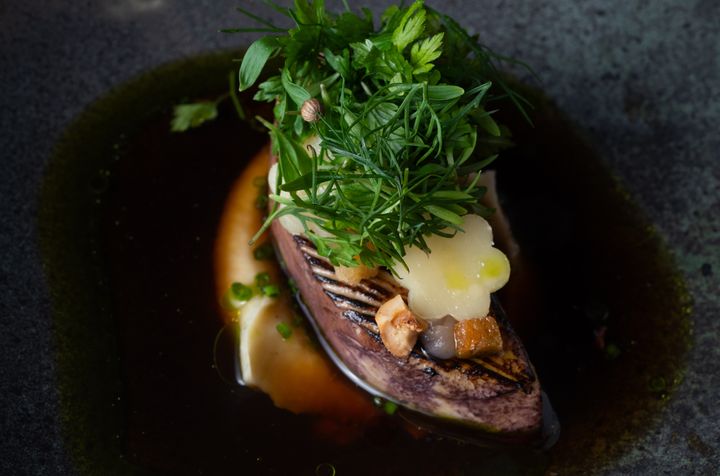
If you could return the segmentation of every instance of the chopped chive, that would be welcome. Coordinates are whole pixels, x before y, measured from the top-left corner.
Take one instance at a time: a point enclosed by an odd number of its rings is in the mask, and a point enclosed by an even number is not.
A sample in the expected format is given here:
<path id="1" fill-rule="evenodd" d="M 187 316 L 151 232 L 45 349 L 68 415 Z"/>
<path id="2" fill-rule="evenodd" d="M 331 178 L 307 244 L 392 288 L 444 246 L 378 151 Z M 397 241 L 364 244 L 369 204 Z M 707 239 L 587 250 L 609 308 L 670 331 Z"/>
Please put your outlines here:
<path id="1" fill-rule="evenodd" d="M 252 297 L 253 293 L 252 288 L 248 286 L 238 282 L 233 282 L 230 288 L 230 291 L 233 298 L 239 301 L 248 301 Z"/>
<path id="2" fill-rule="evenodd" d="M 256 208 L 260 209 L 264 209 L 266 208 L 268 203 L 268 199 L 267 195 L 263 194 L 261 194 L 257 196 L 255 203 Z"/>
<path id="3" fill-rule="evenodd" d="M 614 360 L 619 357 L 622 352 L 620 348 L 616 345 L 612 343 L 610 343 L 606 345 L 605 350 L 605 358 L 608 360 Z"/>
<path id="4" fill-rule="evenodd" d="M 293 331 L 292 330 L 286 323 L 280 322 L 282 323 L 277 324 L 276 329 L 283 339 L 285 340 L 291 337 Z"/>
<path id="5" fill-rule="evenodd" d="M 290 289 L 292 295 L 296 295 L 299 290 L 299 289 L 295 280 L 291 278 L 289 279 L 288 280 L 288 285 Z"/>
<path id="6" fill-rule="evenodd" d="M 386 414 L 391 415 L 392 415 L 397 411 L 398 407 L 399 406 L 395 403 L 390 401 L 385 401 L 382 407 Z"/>
<path id="7" fill-rule="evenodd" d="M 268 273 L 266 272 L 261 272 L 256 274 L 255 279 L 255 284 L 258 288 L 262 288 L 262 287 L 267 285 L 270 284 L 270 277 Z"/>
<path id="8" fill-rule="evenodd" d="M 398 410 L 398 405 L 394 402 L 386 400 L 380 397 L 373 397 L 373 404 L 377 407 L 383 410 L 387 415 L 392 415 Z"/>
<path id="9" fill-rule="evenodd" d="M 276 297 L 279 295 L 280 291 L 278 286 L 276 285 L 265 285 L 260 288 L 262 294 L 269 297 Z"/>
<path id="10" fill-rule="evenodd" d="M 254 258 L 257 260 L 271 260 L 274 256 L 274 249 L 271 243 L 267 242 L 257 247 L 253 252 Z"/>
<path id="11" fill-rule="evenodd" d="M 220 303 L 223 308 L 237 311 L 247 303 L 252 297 L 254 293 L 252 288 L 239 282 L 233 282 L 231 285 L 223 296 Z"/>
<path id="12" fill-rule="evenodd" d="M 232 292 L 228 289 L 227 293 L 224 293 L 220 301 L 221 308 L 229 310 L 237 311 L 245 305 L 247 301 L 242 301 L 235 298 Z"/>

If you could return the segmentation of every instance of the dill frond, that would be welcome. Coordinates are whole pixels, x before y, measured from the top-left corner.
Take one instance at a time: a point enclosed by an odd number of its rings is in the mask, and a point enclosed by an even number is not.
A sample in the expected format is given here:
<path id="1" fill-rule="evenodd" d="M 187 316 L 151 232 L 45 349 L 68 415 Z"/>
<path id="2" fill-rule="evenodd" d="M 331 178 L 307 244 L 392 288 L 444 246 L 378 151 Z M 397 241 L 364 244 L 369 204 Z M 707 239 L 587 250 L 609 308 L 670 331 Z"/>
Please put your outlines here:
<path id="1" fill-rule="evenodd" d="M 274 153 L 279 159 L 276 204 L 263 228 L 282 215 L 294 215 L 303 223 L 307 236 L 333 264 L 347 266 L 360 264 L 391 267 L 402 262 L 407 248 L 414 246 L 429 252 L 425 238 L 432 234 L 450 236 L 461 229 L 463 216 L 470 213 L 486 215 L 488 211 L 478 203 L 486 190 L 476 184 L 478 175 L 510 141 L 486 105 L 501 98 L 508 98 L 529 121 L 528 102 L 503 81 L 497 64 L 506 61 L 523 64 L 493 53 L 462 29 L 457 22 L 417 1 L 405 9 L 393 5 L 385 11 L 376 30 L 370 12 L 333 14 L 326 10 L 323 1 L 296 0 L 291 10 L 270 5 L 286 14 L 295 26 L 284 31 L 254 14 L 248 16 L 273 33 L 253 43 L 243 59 L 239 75 L 240 90 L 252 87 L 271 58 L 280 56 L 284 61 L 280 70 L 260 84 L 255 99 L 274 103 L 274 123 L 264 122 L 270 131 Z M 305 122 L 300 112 L 306 101 L 323 112 Z M 301 145 L 311 136 L 320 137 L 320 150 L 307 150 Z"/>

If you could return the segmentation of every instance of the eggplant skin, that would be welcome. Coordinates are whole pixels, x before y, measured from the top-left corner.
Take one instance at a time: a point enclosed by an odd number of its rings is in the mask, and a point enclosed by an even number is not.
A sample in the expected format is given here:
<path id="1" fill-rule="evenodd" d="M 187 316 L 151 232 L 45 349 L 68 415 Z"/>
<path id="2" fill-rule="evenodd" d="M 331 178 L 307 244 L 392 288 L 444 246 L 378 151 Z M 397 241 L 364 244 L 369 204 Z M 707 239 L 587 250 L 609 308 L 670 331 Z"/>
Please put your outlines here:
<path id="1" fill-rule="evenodd" d="M 396 294 L 406 295 L 407 291 L 396 284 L 389 274 L 384 273 L 353 286 L 338 281 L 332 265 L 317 253 L 312 243 L 305 237 L 290 234 L 277 221 L 272 224 L 273 239 L 284 269 L 290 278 L 294 280 L 315 327 L 355 379 L 421 416 L 496 435 L 507 442 L 529 443 L 538 437 L 542 429 L 542 399 L 539 381 L 523 347 L 498 304 L 493 301 L 491 312 L 499 324 L 503 341 L 503 352 L 497 355 L 483 358 L 436 360 L 424 353 L 418 343 L 407 358 L 396 358 L 383 346 L 374 317 L 378 307 Z"/>

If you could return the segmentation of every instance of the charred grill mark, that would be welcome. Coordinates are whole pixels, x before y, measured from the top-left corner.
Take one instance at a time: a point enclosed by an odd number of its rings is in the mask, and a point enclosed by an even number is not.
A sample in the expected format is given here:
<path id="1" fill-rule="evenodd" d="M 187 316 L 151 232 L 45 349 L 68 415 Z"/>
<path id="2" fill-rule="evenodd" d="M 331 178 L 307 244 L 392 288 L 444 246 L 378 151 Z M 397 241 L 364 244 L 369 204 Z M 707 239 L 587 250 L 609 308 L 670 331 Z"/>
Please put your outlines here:
<path id="1" fill-rule="evenodd" d="M 374 287 L 378 288 L 379 291 L 391 296 L 399 294 L 406 298 L 407 296 L 407 289 L 398 285 L 394 280 L 391 274 L 385 271 L 381 271 L 371 282 Z"/>
<path id="2" fill-rule="evenodd" d="M 343 315 L 353 322 L 363 325 L 370 324 L 375 333 L 379 332 L 377 326 L 375 323 L 374 316 L 366 313 L 359 312 L 356 310 L 351 309 L 343 311 Z"/>
<path id="3" fill-rule="evenodd" d="M 378 328 L 374 320 L 374 316 L 372 316 L 358 312 L 354 310 L 345 310 L 342 315 L 352 322 L 358 325 L 377 343 L 381 343 L 381 339 Z"/>
<path id="4" fill-rule="evenodd" d="M 312 270 L 316 277 L 319 276 L 329 279 L 334 280 L 336 275 L 334 271 L 335 270 L 330 270 L 326 268 L 316 267 L 312 269 Z"/>
<path id="5" fill-rule="evenodd" d="M 359 288 L 349 286 L 342 282 L 319 274 L 314 274 L 315 279 L 320 282 L 325 290 L 341 295 L 353 300 L 360 301 L 368 305 L 373 307 L 373 315 L 377 310 L 377 308 L 383 303 L 373 296 L 364 292 Z"/>
<path id="6" fill-rule="evenodd" d="M 326 261 L 326 259 L 320 255 L 314 245 L 310 242 L 306 240 L 299 240 L 295 239 L 298 244 L 299 248 L 305 255 L 316 258 L 321 260 Z"/>
<path id="7" fill-rule="evenodd" d="M 481 359 L 473 359 L 468 361 L 462 361 L 465 367 L 465 372 L 469 375 L 474 375 L 479 372 L 490 376 L 499 381 L 509 384 L 516 385 L 520 385 L 524 384 L 524 375 L 515 375 L 506 373 L 501 371 L 495 367 L 489 365 Z"/>
<path id="8" fill-rule="evenodd" d="M 353 289 L 373 297 L 376 300 L 380 302 L 380 304 L 391 298 L 394 294 L 377 285 L 374 285 L 373 281 L 365 280 L 361 281 L 358 285 L 353 287 Z"/>
<path id="9" fill-rule="evenodd" d="M 496 372 L 492 369 L 478 363 L 480 365 L 468 365 L 465 374 L 472 376 L 479 376 L 488 377 L 498 383 L 518 388 L 522 388 L 523 384 L 504 375 Z"/>
<path id="10" fill-rule="evenodd" d="M 301 235 L 293 235 L 292 237 L 295 242 L 298 246 L 314 247 L 314 246 L 310 240 Z"/>
<path id="11" fill-rule="evenodd" d="M 365 292 L 373 295 L 383 302 L 389 299 L 395 295 L 386 289 L 376 284 L 375 281 L 364 280 L 357 286 Z"/>
<path id="12" fill-rule="evenodd" d="M 337 286 L 341 286 L 347 289 L 347 293 L 351 293 L 357 295 L 362 295 L 364 299 L 372 303 L 378 307 L 388 299 L 394 295 L 387 292 L 384 288 L 377 286 L 371 281 L 363 280 L 360 284 L 353 286 L 338 280 L 335 272 L 324 267 L 312 266 L 312 270 L 314 278 L 322 283 Z"/>
<path id="13" fill-rule="evenodd" d="M 442 370 L 446 372 L 458 372 L 468 376 L 476 377 L 493 383 L 497 383 L 515 388 L 524 387 L 531 384 L 534 379 L 529 380 L 525 375 L 516 376 L 505 374 L 492 367 L 484 365 L 483 361 L 477 360 L 468 360 L 456 359 L 437 360 L 423 354 L 418 358 L 427 362 L 433 368 Z"/>
<path id="14" fill-rule="evenodd" d="M 472 361 L 466 361 L 458 359 L 453 359 L 441 361 L 435 360 L 423 355 L 418 360 L 417 364 L 428 377 L 432 377 L 441 373 L 450 374 L 456 372 L 466 376 L 476 383 L 479 379 L 489 386 L 499 387 L 494 392 L 495 396 L 515 391 L 518 389 L 524 389 L 532 382 L 518 382 L 508 378 Z"/>
<path id="15" fill-rule="evenodd" d="M 313 277 L 319 282 L 324 285 L 325 284 L 333 284 L 337 283 L 337 281 L 326 275 L 321 273 L 316 273 L 314 268 L 313 270 Z"/>
<path id="16" fill-rule="evenodd" d="M 372 313 L 375 314 L 381 303 L 379 302 L 371 296 L 355 291 L 354 289 L 345 287 L 338 283 L 325 283 L 323 287 L 326 291 L 335 293 L 335 294 L 343 296 L 349 300 L 361 303 L 372 309 Z"/>
<path id="17" fill-rule="evenodd" d="M 330 271 L 334 273 L 334 269 L 332 267 L 329 262 L 311 255 L 307 254 L 303 252 L 303 256 L 311 267 L 315 268 L 315 267 L 324 269 Z"/>
<path id="18" fill-rule="evenodd" d="M 334 292 L 327 289 L 325 289 L 325 293 L 332 299 L 336 306 L 340 307 L 342 309 L 353 309 L 361 311 L 365 311 L 371 313 L 374 320 L 374 315 L 377 308 L 373 306 L 358 300 L 354 299 L 348 297 Z"/>
<path id="19" fill-rule="evenodd" d="M 379 343 L 382 341 L 375 321 L 375 314 L 381 303 L 398 293 L 407 298 L 407 290 L 394 282 L 391 274 L 383 270 L 372 279 L 366 279 L 356 286 L 352 286 L 337 280 L 334 267 L 323 257 L 319 255 L 311 242 L 306 238 L 296 235 L 294 239 L 311 270 L 314 278 L 320 283 L 325 293 L 342 312 L 343 317 L 362 328 L 372 339 Z M 455 359 L 437 360 L 427 355 L 418 343 L 411 352 L 408 363 L 416 366 L 425 374 L 431 377 L 444 373 L 458 372 L 469 377 L 480 379 L 488 383 L 503 386 L 509 391 L 520 388 L 527 393 L 535 379 L 525 364 L 516 357 L 506 358 L 495 356 L 470 360 Z M 507 326 L 504 315 L 499 315 L 491 306 L 491 315 Z"/>
<path id="20" fill-rule="evenodd" d="M 506 373 L 497 368 L 485 365 L 483 362 L 476 362 L 475 365 L 469 365 L 466 372 L 469 375 L 474 375 L 481 369 L 484 374 L 490 376 L 500 382 L 503 383 L 521 388 L 524 388 L 532 384 L 534 380 L 531 376 L 524 374 L 519 375 L 515 374 Z"/>
<path id="21" fill-rule="evenodd" d="M 366 294 L 370 299 L 370 294 L 381 303 L 393 296 L 397 294 L 407 296 L 407 290 L 397 285 L 394 281 L 391 274 L 386 271 L 381 271 L 373 280 L 364 280 L 356 286 L 351 286 L 344 283 L 342 285 L 356 292 Z M 306 261 L 312 268 L 314 274 L 331 279 L 339 283 L 335 278 L 335 272 L 334 268 L 328 260 L 318 254 L 313 244 L 308 239 L 298 235 L 292 236 Z"/>
<path id="22" fill-rule="evenodd" d="M 519 382 L 526 381 L 532 382 L 536 379 L 529 368 L 519 359 L 515 357 L 511 358 L 499 358 L 494 356 L 478 359 L 480 364 L 484 366 L 493 369 L 497 372 L 507 376 Z"/>
<path id="23" fill-rule="evenodd" d="M 368 327 L 363 327 L 363 328 L 366 332 L 376 343 L 380 344 L 381 342 L 381 338 L 378 332 L 377 331 L 373 331 Z M 374 329 L 377 329 L 376 325 Z"/>
<path id="24" fill-rule="evenodd" d="M 294 235 L 293 239 L 298 247 L 303 257 L 311 267 L 317 267 L 332 273 L 334 274 L 334 268 L 328 261 L 319 255 L 311 242 L 305 238 L 299 235 Z"/>

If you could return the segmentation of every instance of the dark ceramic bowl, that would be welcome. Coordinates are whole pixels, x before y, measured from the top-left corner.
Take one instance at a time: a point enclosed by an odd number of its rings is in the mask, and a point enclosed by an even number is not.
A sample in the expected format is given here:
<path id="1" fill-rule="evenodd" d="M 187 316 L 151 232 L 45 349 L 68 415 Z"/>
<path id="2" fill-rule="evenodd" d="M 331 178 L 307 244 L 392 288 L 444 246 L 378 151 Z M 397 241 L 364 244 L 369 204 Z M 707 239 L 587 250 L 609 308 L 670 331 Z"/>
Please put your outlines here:
<path id="1" fill-rule="evenodd" d="M 218 29 L 247 23 L 234 9 L 235 2 L 200 2 L 157 0 L 54 4 L 30 0 L 0 5 L 0 135 L 3 171 L 1 177 L 1 347 L 2 474 L 203 474 L 234 466 L 243 474 L 268 473 L 274 466 L 260 460 L 287 454 L 271 446 L 274 425 L 298 432 L 304 421 L 275 415 L 268 403 L 262 410 L 271 416 L 255 447 L 237 439 L 236 453 L 213 451 L 212 440 L 169 410 L 156 419 L 155 435 L 174 435 L 171 440 L 146 442 L 137 431 L 140 412 L 163 408 L 161 401 L 145 407 L 141 395 L 126 388 L 165 387 L 178 392 L 194 383 L 164 367 L 162 355 L 146 353 L 165 328 L 148 326 L 144 339 L 138 341 L 103 308 L 102 295 L 129 289 L 90 273 L 106 264 L 107 247 L 83 247 L 85 237 L 71 238 L 86 216 L 90 226 L 113 226 L 92 203 L 76 204 L 77 186 L 101 193 L 106 185 L 97 168 L 89 169 L 89 156 L 126 154 L 123 137 L 132 135 L 180 94 L 203 95 L 205 76 L 190 75 L 164 87 L 179 69 L 158 66 L 184 60 L 183 69 L 200 68 L 208 74 L 230 70 L 232 53 L 188 60 L 214 51 L 239 49 L 253 38 L 219 34 Z M 541 80 L 535 83 L 564 113 L 570 131 L 581 130 L 583 147 L 611 170 L 655 231 L 653 246 L 669 250 L 668 279 L 677 279 L 675 289 L 663 288 L 658 302 L 686 286 L 692 300 L 689 345 L 657 347 L 686 349 L 675 356 L 657 355 L 657 361 L 677 360 L 672 377 L 647 374 L 647 402 L 627 413 L 587 414 L 589 431 L 607 426 L 602 417 L 621 421 L 628 431 L 609 433 L 611 440 L 598 438 L 572 459 L 541 455 L 514 455 L 492 456 L 495 470 L 538 472 L 624 474 L 715 474 L 720 464 L 718 389 L 720 258 L 720 86 L 720 7 L 714 3 L 664 0 L 645 5 L 622 2 L 479 2 L 470 7 L 460 2 L 436 3 L 497 51 L 529 62 Z M 206 429 L 243 421 L 244 391 L 216 385 L 210 352 L 189 353 L 207 388 L 201 404 L 233 407 L 227 417 L 210 410 Z M 216 163 L 195 178 L 221 184 L 213 193 L 189 197 L 219 206 L 233 174 Z M 73 326 L 73 306 L 87 306 L 90 293 L 103 318 L 93 324 Z M 151 360 L 157 381 L 141 382 L 128 357 Z M 174 345 L 200 340 L 202 349 L 211 348 L 214 335 L 183 330 Z M 86 253 L 91 267 L 53 268 L 52 264 L 71 254 Z M 354 474 L 347 452 L 335 449 L 325 461 L 337 463 L 338 474 Z M 248 128 L 230 147 L 252 149 L 262 140 Z M 187 142 L 212 158 L 214 138 L 209 136 Z M 180 164 L 174 176 L 149 164 L 144 176 L 183 178 Z M 461 451 L 443 442 L 436 457 L 454 457 Z M 56 161 L 56 152 L 75 150 L 77 161 Z M 207 80 L 209 90 L 222 89 L 224 78 Z M 663 331 L 682 341 L 685 327 Z M 246 8 L 265 12 L 262 2 L 248 2 Z M 464 467 L 454 474 L 474 474 L 478 467 Z M 177 309 L 185 324 L 197 318 Z M 380 2 L 366 2 L 377 13 L 385 6 Z M 177 252 L 208 252 L 202 245 Z M 116 126 L 114 135 L 96 124 Z M 567 142 L 577 147 L 575 132 Z M 126 187 L 128 201 L 136 188 Z M 183 80 L 188 91 L 176 92 Z M 188 266 L 187 274 L 204 271 Z M 632 354 L 629 342 L 622 351 Z"/>

